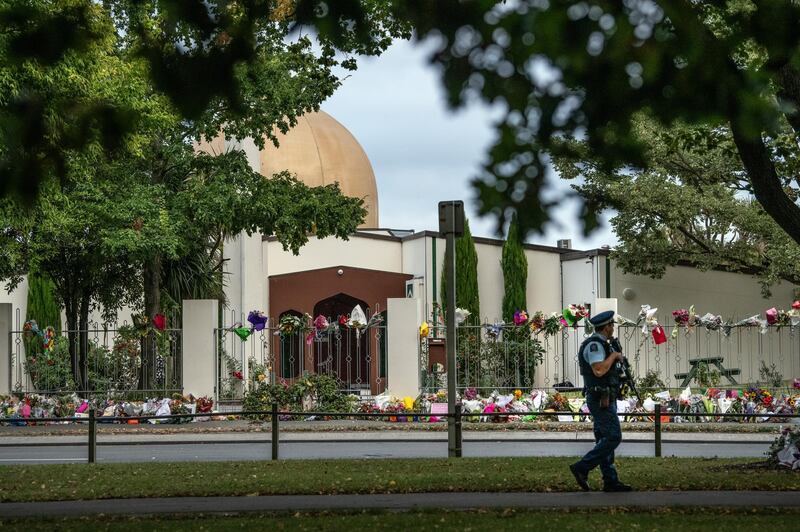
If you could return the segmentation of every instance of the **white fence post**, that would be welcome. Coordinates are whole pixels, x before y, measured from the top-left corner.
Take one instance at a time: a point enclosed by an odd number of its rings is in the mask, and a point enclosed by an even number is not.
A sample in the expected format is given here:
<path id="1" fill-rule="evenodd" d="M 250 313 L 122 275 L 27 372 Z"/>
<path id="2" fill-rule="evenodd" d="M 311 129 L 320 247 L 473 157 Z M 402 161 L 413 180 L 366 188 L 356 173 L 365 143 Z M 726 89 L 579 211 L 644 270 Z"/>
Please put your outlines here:
<path id="1" fill-rule="evenodd" d="M 387 308 L 388 324 L 386 332 L 387 336 L 387 365 L 388 393 L 400 397 L 408 396 L 415 397 L 420 393 L 419 351 L 418 347 L 419 337 L 418 330 L 422 320 L 419 300 L 410 298 L 389 298 L 387 302 Z"/>
<path id="2" fill-rule="evenodd" d="M 12 341 L 10 333 L 13 329 L 13 314 L 12 303 L 0 303 L 0 394 L 10 394 L 12 387 L 11 361 L 12 351 Z"/>
<path id="3" fill-rule="evenodd" d="M 198 396 L 207 396 L 214 397 L 216 384 L 215 379 L 216 372 L 215 347 L 215 330 L 218 326 L 218 300 L 184 300 L 182 316 L 182 369 L 184 393 Z"/>

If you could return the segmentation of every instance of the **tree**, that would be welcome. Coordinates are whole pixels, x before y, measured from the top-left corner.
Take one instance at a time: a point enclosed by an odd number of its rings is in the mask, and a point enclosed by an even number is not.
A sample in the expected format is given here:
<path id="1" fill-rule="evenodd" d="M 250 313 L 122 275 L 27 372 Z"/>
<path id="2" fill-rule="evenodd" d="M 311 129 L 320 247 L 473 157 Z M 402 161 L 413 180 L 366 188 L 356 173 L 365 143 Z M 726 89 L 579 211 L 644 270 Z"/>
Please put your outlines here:
<path id="1" fill-rule="evenodd" d="M 769 295 L 769 287 L 782 280 L 800 284 L 800 246 L 788 236 L 755 200 L 729 129 L 679 125 L 666 129 L 641 116 L 634 130 L 647 149 L 648 170 L 634 170 L 622 167 L 607 171 L 601 163 L 587 155 L 574 158 L 556 158 L 555 163 L 561 175 L 569 179 L 580 177 L 583 182 L 573 186 L 580 194 L 599 206 L 614 209 L 617 213 L 610 221 L 621 243 L 611 253 L 623 271 L 660 278 L 668 266 L 690 264 L 702 270 L 716 268 L 753 274 L 760 279 L 765 297 Z M 792 153 L 794 147 L 770 140 L 770 150 Z"/>
<path id="2" fill-rule="evenodd" d="M 465 218 L 463 235 L 457 238 L 455 243 L 456 259 L 456 307 L 465 309 L 470 312 L 470 320 L 480 324 L 480 309 L 478 285 L 478 275 L 477 271 L 478 259 L 476 248 L 469 227 L 469 222 Z M 441 297 L 443 309 L 446 309 L 447 296 L 446 273 L 446 268 L 442 267 Z M 445 251 L 444 264 L 448 264 L 449 254 Z"/>
<path id="3" fill-rule="evenodd" d="M 75 61 L 90 63 L 111 44 L 140 62 L 156 96 L 166 96 L 180 118 L 196 122 L 204 115 L 225 118 L 265 115 L 266 136 L 272 139 L 271 126 L 276 123 L 283 132 L 297 120 L 293 104 L 314 88 L 296 91 L 284 100 L 249 101 L 245 95 L 256 86 L 284 92 L 288 84 L 264 73 L 284 73 L 286 51 L 294 58 L 310 57 L 329 72 L 337 66 L 353 71 L 357 64 L 351 54 L 376 55 L 386 49 L 394 36 L 410 36 L 409 24 L 392 16 L 386 0 L 319 2 L 315 0 L 227 0 L 215 1 L 179 0 L 63 0 L 0 0 L 0 133 L 0 194 L 12 193 L 30 201 L 42 182 L 54 177 L 67 178 L 66 161 L 76 153 L 85 154 L 97 149 L 112 151 L 136 135 L 142 119 L 136 99 L 121 103 L 116 97 L 85 90 L 84 68 L 74 68 Z M 308 64 L 305 59 L 292 65 L 299 77 Z M 302 34 L 316 34 L 315 53 L 309 54 L 313 43 Z M 234 124 L 227 134 L 238 134 Z"/>
<path id="4" fill-rule="evenodd" d="M 501 263 L 504 281 L 504 294 L 502 306 L 502 317 L 505 322 L 509 323 L 513 321 L 513 316 L 516 311 L 526 309 L 527 270 L 528 266 L 519 232 L 517 216 L 512 217 L 509 227 L 507 238 L 503 245 Z"/>
<path id="5" fill-rule="evenodd" d="M 244 0 L 225 2 L 162 0 L 134 2 L 108 0 L 120 19 L 131 23 L 124 35 L 138 40 L 137 55 L 147 61 L 156 90 L 170 98 L 183 116 L 194 119 L 220 100 L 241 117 L 249 111 L 238 96 L 256 59 L 257 37 L 275 25 L 289 32 L 308 25 L 317 31 L 329 59 L 337 49 L 370 54 L 384 48 L 392 37 L 406 35 L 413 26 L 417 40 L 435 36 L 438 44 L 430 58 L 439 68 L 452 107 L 477 98 L 503 105 L 505 115 L 497 123 L 498 138 L 475 182 L 481 212 L 496 216 L 501 229 L 509 212 L 517 212 L 522 235 L 541 230 L 550 220 L 550 209 L 562 199 L 547 176 L 550 155 L 558 155 L 565 137 L 585 138 L 589 148 L 609 169 L 620 164 L 644 166 L 644 147 L 633 136 L 633 117 L 644 110 L 667 127 L 679 120 L 689 124 L 728 125 L 756 199 L 796 243 L 800 240 L 800 208 L 792 198 L 798 187 L 793 174 L 781 173 L 782 156 L 769 150 L 769 139 L 796 138 L 800 130 L 799 3 L 780 0 L 714 2 L 677 0 L 580 3 L 570 1 L 418 0 L 345 0 L 334 2 L 319 0 Z M 97 4 L 88 0 L 59 3 L 58 10 L 46 2 L 4 1 L 0 14 L 8 28 L 2 41 L 3 67 L 37 61 L 49 68 L 70 53 L 81 54 L 108 36 L 92 24 Z M 6 148 L 3 155 L 10 172 L 33 160 L 57 161 L 64 147 L 53 139 L 63 138 L 39 127 L 47 113 L 38 105 L 16 105 L 14 95 L 39 94 L 35 82 L 14 88 L 0 110 L 0 124 L 28 124 L 26 142 L 13 144 L 21 153 Z M 97 118 L 130 116 L 120 112 L 109 113 L 101 98 L 81 122 L 93 124 L 101 140 L 126 129 L 124 120 Z M 586 201 L 582 216 L 586 232 L 597 226 L 596 205 Z M 61 118 L 75 101 L 66 100 L 52 112 Z M 354 66 L 348 57 L 342 66 Z"/>
<path id="6" fill-rule="evenodd" d="M 55 287 L 52 281 L 47 277 L 33 272 L 28 275 L 27 281 L 28 287 L 27 302 L 26 321 L 35 320 L 41 329 L 51 325 L 55 330 L 57 335 L 61 333 L 61 311 L 60 307 L 56 301 L 54 294 Z"/>
<path id="7" fill-rule="evenodd" d="M 800 242 L 800 207 L 793 201 L 798 187 L 795 173 L 781 172 L 782 154 L 770 150 L 770 139 L 790 138 L 796 145 L 800 128 L 800 34 L 796 30 L 800 17 L 798 2 L 738 0 L 726 3 L 663 1 L 574 3 L 570 1 L 520 2 L 411 0 L 397 3 L 399 16 L 412 21 L 419 39 L 435 33 L 439 45 L 430 58 L 439 67 L 453 107 L 477 97 L 504 105 L 506 115 L 497 123 L 498 139 L 476 184 L 481 212 L 496 214 L 500 229 L 508 212 L 516 210 L 523 234 L 539 229 L 550 220 L 549 210 L 560 201 L 546 178 L 548 154 L 560 155 L 569 148 L 561 142 L 567 137 L 585 138 L 587 147 L 608 169 L 622 164 L 644 167 L 644 147 L 633 131 L 634 117 L 645 110 L 660 124 L 730 125 L 734 148 L 739 155 L 755 198 L 795 242 Z M 583 220 L 585 232 L 597 227 L 597 208 L 590 200 L 584 200 Z"/>
<path id="8" fill-rule="evenodd" d="M 203 5 L 207 20 L 227 25 L 216 41 L 205 43 L 196 19 L 184 26 L 178 20 L 190 3 L 108 1 L 100 4 L 75 0 L 56 7 L 46 2 L 27 4 L 11 0 L 0 4 L 0 16 L 10 17 L 11 27 L 0 39 L 0 83 L 6 83 L 8 102 L 30 93 L 54 104 L 46 109 L 48 127 L 45 142 L 25 143 L 23 154 L 10 142 L 0 148 L 10 165 L 20 157 L 55 167 L 57 171 L 30 171 L 33 178 L 49 173 L 61 176 L 60 189 L 48 181 L 43 189 L 49 197 L 23 212 L 16 201 L 9 201 L 3 219 L 15 252 L 0 269 L 12 284 L 37 262 L 56 279 L 70 331 L 86 330 L 90 309 L 101 305 L 109 319 L 124 301 L 143 311 L 146 324 L 162 309 L 161 300 L 165 279 L 173 305 L 184 295 L 200 292 L 220 294 L 222 283 L 222 242 L 242 231 L 274 234 L 296 254 L 310 232 L 347 238 L 365 215 L 360 199 L 344 198 L 336 185 L 311 190 L 284 174 L 270 181 L 251 171 L 242 151 L 211 155 L 197 153 L 191 142 L 223 134 L 228 138 L 251 137 L 257 145 L 276 140 L 275 129 L 286 132 L 302 113 L 316 109 L 340 85 L 334 67 L 355 68 L 353 59 L 336 60 L 334 51 L 378 53 L 389 44 L 383 32 L 374 33 L 375 42 L 368 48 L 346 38 L 337 47 L 328 39 L 291 35 L 290 10 L 253 23 L 251 41 L 239 32 L 247 23 Z M 93 33 L 81 33 L 87 42 L 53 51 L 45 62 L 29 37 L 67 20 L 93 27 Z M 107 135 L 92 122 L 97 105 L 136 117 L 119 129 L 121 143 L 113 151 L 103 149 Z M 75 380 L 85 390 L 86 338 L 70 341 Z M 195 83 L 211 60 L 215 67 L 233 57 L 229 73 L 207 84 Z M 50 224 L 54 230 L 48 235 L 62 251 L 60 258 L 48 252 L 32 260 L 28 251 L 47 247 L 41 228 Z M 69 118 L 98 130 L 84 142 L 52 142 L 85 135 L 86 128 L 68 134 Z M 0 119 L 29 124 L 31 116 L 20 116 L 9 106 L 0 109 Z M 158 88 L 177 84 L 185 91 L 179 99 L 167 100 Z M 161 50 L 171 60 L 157 64 L 152 47 L 158 42 L 174 51 Z M 235 93 L 206 91 L 222 79 L 235 86 Z M 87 117 L 65 112 L 76 100 L 82 98 Z M 96 217 L 78 215 L 89 197 L 94 203 L 87 211 Z M 143 347 L 152 346 L 156 338 L 150 333 Z M 143 370 L 140 387 L 150 388 Z M 30 193 L 22 199 L 33 202 L 34 179 Z M 142 349 L 145 357 L 154 355 L 155 349 Z M 176 41 L 187 49 L 175 52 Z M 25 56 L 26 42 L 34 53 Z M 190 276 L 183 268 L 190 265 L 194 268 Z M 236 57 L 246 48 L 247 58 Z M 174 75 L 178 63 L 185 69 Z"/>

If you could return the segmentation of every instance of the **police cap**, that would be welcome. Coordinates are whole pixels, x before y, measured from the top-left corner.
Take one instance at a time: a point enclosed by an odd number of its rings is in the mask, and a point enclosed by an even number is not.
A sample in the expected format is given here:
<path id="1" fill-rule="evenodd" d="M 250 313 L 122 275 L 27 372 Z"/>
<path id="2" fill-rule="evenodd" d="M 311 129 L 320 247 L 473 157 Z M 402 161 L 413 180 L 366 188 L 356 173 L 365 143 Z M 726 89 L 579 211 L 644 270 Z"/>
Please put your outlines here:
<path id="1" fill-rule="evenodd" d="M 590 322 L 595 328 L 602 327 L 612 322 L 614 318 L 614 311 L 609 310 L 604 312 L 599 313 L 589 319 Z"/>

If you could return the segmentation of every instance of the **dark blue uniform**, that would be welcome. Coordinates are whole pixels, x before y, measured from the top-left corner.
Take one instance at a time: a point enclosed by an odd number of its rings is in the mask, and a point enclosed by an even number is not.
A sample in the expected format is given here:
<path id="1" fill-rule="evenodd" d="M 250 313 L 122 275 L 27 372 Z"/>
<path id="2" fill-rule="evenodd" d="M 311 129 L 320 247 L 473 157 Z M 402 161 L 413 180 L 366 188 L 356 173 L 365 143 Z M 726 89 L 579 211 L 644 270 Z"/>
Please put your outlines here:
<path id="1" fill-rule="evenodd" d="M 617 472 L 614 466 L 615 450 L 621 442 L 621 428 L 617 414 L 616 401 L 619 389 L 619 373 L 613 365 L 604 376 L 597 377 L 592 370 L 592 364 L 602 361 L 612 354 L 612 350 L 606 337 L 596 332 L 584 341 L 580 348 L 578 356 L 581 373 L 584 379 L 584 391 L 588 408 L 592 415 L 596 445 L 581 460 L 570 467 L 582 489 L 588 490 L 587 478 L 590 471 L 599 465 L 604 481 L 604 491 L 627 491 L 631 488 L 620 483 Z M 599 328 L 611 322 L 613 318 L 613 312 L 609 311 L 597 315 L 590 320 L 595 327 Z M 602 406 L 603 396 L 607 397 L 608 407 Z"/>

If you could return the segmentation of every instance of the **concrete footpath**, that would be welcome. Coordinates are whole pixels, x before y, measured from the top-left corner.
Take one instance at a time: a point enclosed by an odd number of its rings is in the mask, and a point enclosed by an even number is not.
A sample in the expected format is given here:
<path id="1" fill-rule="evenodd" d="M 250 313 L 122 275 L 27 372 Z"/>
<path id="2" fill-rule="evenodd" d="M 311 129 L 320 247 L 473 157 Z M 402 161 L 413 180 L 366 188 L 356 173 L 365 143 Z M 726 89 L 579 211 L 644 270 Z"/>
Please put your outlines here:
<path id="1" fill-rule="evenodd" d="M 125 499 L 12 503 L 0 503 L 0 515 L 4 519 L 22 518 L 73 517 L 99 515 L 131 515 L 188 514 L 318 511 L 333 510 L 453 510 L 509 508 L 536 509 L 604 508 L 617 507 L 648 509 L 661 509 L 665 507 L 735 507 L 739 508 L 770 507 L 800 508 L 800 496 L 795 492 L 765 491 L 660 491 L 654 492 L 610 493 L 597 492 L 531 493 L 449 493 L 314 495 L 294 495 Z"/>

